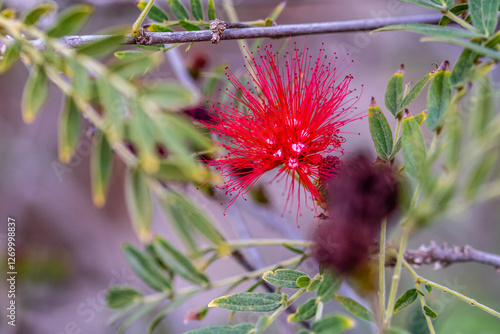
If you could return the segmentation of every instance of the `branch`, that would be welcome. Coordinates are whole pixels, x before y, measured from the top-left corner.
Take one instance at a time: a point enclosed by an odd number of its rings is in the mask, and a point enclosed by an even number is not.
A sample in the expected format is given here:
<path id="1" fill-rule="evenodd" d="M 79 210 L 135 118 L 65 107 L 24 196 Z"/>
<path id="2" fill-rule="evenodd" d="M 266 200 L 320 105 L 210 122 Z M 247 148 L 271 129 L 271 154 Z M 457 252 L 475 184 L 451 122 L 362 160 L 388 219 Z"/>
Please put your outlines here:
<path id="1" fill-rule="evenodd" d="M 462 247 L 456 246 L 449 247 L 445 244 L 439 246 L 434 242 L 432 242 L 428 245 L 422 245 L 416 250 L 407 250 L 404 255 L 405 260 L 412 265 L 433 264 L 436 270 L 454 263 L 465 262 L 475 262 L 484 264 L 495 267 L 498 270 L 500 270 L 500 256 L 486 252 L 477 250 L 468 245 Z"/>
<path id="2" fill-rule="evenodd" d="M 226 29 L 221 35 L 221 40 L 247 39 L 250 38 L 280 38 L 293 36 L 347 32 L 368 31 L 395 24 L 412 23 L 424 23 L 433 24 L 439 22 L 442 16 L 440 13 L 435 15 L 425 15 L 398 17 L 377 19 L 377 18 L 357 20 L 302 24 L 295 24 L 266 27 L 259 27 L 243 28 L 239 29 L 231 28 Z M 211 41 L 213 32 L 207 31 L 156 32 L 148 32 L 144 31 L 142 35 L 135 39 L 129 35 L 125 37 L 125 44 L 132 45 L 136 44 L 149 45 L 154 45 L 184 43 L 194 42 Z M 83 35 L 81 36 L 67 36 L 61 39 L 67 46 L 74 48 L 108 37 L 107 35 Z M 43 48 L 43 40 L 36 40 L 31 42 L 38 48 Z M 234 26 L 230 23 L 226 23 L 229 27 Z"/>

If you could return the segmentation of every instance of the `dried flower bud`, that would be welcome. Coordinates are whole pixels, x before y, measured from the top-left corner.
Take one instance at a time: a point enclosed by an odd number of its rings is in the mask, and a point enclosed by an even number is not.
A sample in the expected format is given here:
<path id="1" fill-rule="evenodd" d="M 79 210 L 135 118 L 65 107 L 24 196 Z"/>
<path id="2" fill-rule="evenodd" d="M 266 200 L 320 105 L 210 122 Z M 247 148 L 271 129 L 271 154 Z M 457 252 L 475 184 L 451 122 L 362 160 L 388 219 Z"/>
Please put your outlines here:
<path id="1" fill-rule="evenodd" d="M 386 164 L 380 163 L 373 165 L 365 155 L 359 155 L 352 160 L 344 163 L 339 174 L 331 181 L 328 191 L 330 200 L 329 204 L 329 208 L 332 214 L 336 217 L 342 216 L 347 219 L 356 221 L 379 222 L 385 217 L 395 210 L 398 200 L 397 182 L 392 168 Z"/>

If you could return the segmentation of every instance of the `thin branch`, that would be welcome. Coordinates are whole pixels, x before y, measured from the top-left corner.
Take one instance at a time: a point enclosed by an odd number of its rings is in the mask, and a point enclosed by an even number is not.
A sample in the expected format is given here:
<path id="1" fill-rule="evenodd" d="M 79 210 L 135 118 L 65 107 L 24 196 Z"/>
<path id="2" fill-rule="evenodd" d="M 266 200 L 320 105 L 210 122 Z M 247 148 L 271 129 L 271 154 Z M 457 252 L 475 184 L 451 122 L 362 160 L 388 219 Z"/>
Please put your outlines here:
<path id="1" fill-rule="evenodd" d="M 247 39 L 250 38 L 280 38 L 293 36 L 334 33 L 368 31 L 395 24 L 412 23 L 421 23 L 436 24 L 443 16 L 437 13 L 436 15 L 425 15 L 383 18 L 378 18 L 344 21 L 327 22 L 321 23 L 297 24 L 283 25 L 267 27 L 256 27 L 236 29 L 228 28 L 222 33 L 221 40 Z M 155 45 L 196 42 L 211 41 L 213 34 L 209 31 L 153 32 L 144 32 L 138 39 L 132 38 L 129 34 L 125 39 L 125 44 L 131 45 L 136 44 Z M 61 40 L 69 47 L 78 47 L 108 37 L 107 35 L 83 35 L 81 36 L 66 36 Z M 43 41 L 36 40 L 32 42 L 36 47 L 43 48 Z M 232 23 L 228 23 L 230 27 Z"/>
<path id="2" fill-rule="evenodd" d="M 404 255 L 405 260 L 409 263 L 415 265 L 430 264 L 434 264 L 435 268 L 438 269 L 455 263 L 466 262 L 475 262 L 484 264 L 495 267 L 498 271 L 500 268 L 500 256 L 498 255 L 478 250 L 468 245 L 462 247 L 456 246 L 449 247 L 445 244 L 439 246 L 434 242 L 432 242 L 428 245 L 422 245 L 416 250 L 407 250 Z"/>

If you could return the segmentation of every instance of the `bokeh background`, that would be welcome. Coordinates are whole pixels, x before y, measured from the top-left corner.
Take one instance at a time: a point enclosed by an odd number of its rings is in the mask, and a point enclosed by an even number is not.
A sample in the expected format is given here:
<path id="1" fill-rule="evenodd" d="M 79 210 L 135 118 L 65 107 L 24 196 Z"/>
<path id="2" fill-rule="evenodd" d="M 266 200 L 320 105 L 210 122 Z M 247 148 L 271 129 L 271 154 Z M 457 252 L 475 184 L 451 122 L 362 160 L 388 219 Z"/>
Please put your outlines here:
<path id="1" fill-rule="evenodd" d="M 17 220 L 17 266 L 19 271 L 17 293 L 18 310 L 16 328 L 7 327 L 4 311 L 0 319 L 0 333 L 41 334 L 98 334 L 115 333 L 118 327 L 106 324 L 113 312 L 106 308 L 103 300 L 107 288 L 116 284 L 132 284 L 149 291 L 129 269 L 120 251 L 124 242 L 140 245 L 131 227 L 125 206 L 123 183 L 124 166 L 116 160 L 108 202 L 103 209 L 96 209 L 91 202 L 89 171 L 89 141 L 83 133 L 77 156 L 62 174 L 53 168 L 57 158 L 57 122 L 63 96 L 54 88 L 48 103 L 33 125 L 25 125 L 21 118 L 20 101 L 28 71 L 19 63 L 0 78 L 0 203 L 3 222 L 10 216 Z M 313 54 L 324 42 L 328 53 L 350 54 L 354 62 L 347 70 L 354 75 L 353 86 L 363 90 L 357 111 L 366 112 L 372 96 L 382 105 L 387 81 L 403 62 L 406 67 L 405 82 L 414 82 L 435 68 L 433 64 L 448 59 L 453 65 L 460 52 L 459 48 L 440 44 L 419 42 L 419 35 L 403 32 L 390 32 L 374 34 L 361 32 L 312 36 L 308 37 L 307 44 Z M 234 223 L 234 219 L 246 221 L 251 237 L 274 237 L 307 238 L 318 222 L 306 212 L 300 221 L 301 229 L 296 228 L 294 213 L 281 217 L 282 198 L 280 185 L 273 184 L 268 191 L 271 197 L 271 208 L 263 209 L 251 203 L 238 200 L 225 217 L 218 202 L 204 197 L 194 189 L 188 190 L 195 202 L 209 214 L 228 238 L 238 238 L 245 234 Z M 288 0 L 286 9 L 277 21 L 281 24 L 318 22 L 400 16 L 431 13 L 412 5 L 391 0 Z M 497 200 L 474 208 L 462 216 L 439 222 L 410 239 L 409 249 L 432 240 L 460 245 L 469 244 L 481 250 L 500 253 L 500 226 L 498 204 Z M 423 267 L 418 271 L 423 275 L 500 310 L 500 274 L 493 269 L 476 264 L 460 264 L 436 271 Z M 500 333 L 500 321 L 448 295 L 435 292 L 430 296 L 429 304 L 440 316 L 434 321 L 438 333 Z M 114 25 L 131 25 L 139 13 L 133 0 L 94 0 L 95 14 L 83 32 L 90 34 Z M 167 317 L 157 332 L 177 334 L 198 327 L 225 323 L 229 312 L 224 310 L 211 310 L 205 321 L 182 324 L 186 312 L 205 305 L 222 290 L 217 290 L 194 299 Z M 178 53 L 186 63 L 200 54 L 208 59 L 208 71 L 225 62 L 234 69 L 241 68 L 244 63 L 236 41 L 224 41 L 219 44 L 197 43 L 186 54 L 182 45 Z M 369 136 L 367 119 L 350 124 L 344 147 L 347 154 L 361 149 L 375 155 Z M 241 21 L 265 18 L 280 1 L 276 0 L 234 0 Z M 415 305 L 395 317 L 395 323 L 407 328 L 413 333 L 428 333 L 424 322 Z M 241 273 L 242 269 L 231 260 L 221 260 L 207 271 L 212 278 L 219 278 Z M 275 248 L 262 248 L 256 265 L 271 264 L 290 255 L 287 251 Z M 157 211 L 154 217 L 153 230 L 169 238 L 170 231 L 164 217 Z M 176 78 L 171 65 L 167 59 L 153 75 L 159 77 Z M 32 0 L 12 0 L 3 2 L 22 11 L 38 1 Z M 144 333 L 149 319 L 145 317 L 132 326 L 128 333 Z M 425 93 L 411 105 L 411 111 L 415 114 L 425 109 Z M 276 333 L 293 333 L 285 321 L 278 322 L 270 331 Z M 0 309 L 5 310 L 6 304 L 5 280 L 1 279 Z M 6 230 L 5 226 L 0 232 L 0 253 L 4 262 Z M 237 314 L 235 322 L 256 321 L 256 315 Z M 353 333 L 369 333 L 372 329 L 361 321 Z M 306 262 L 301 269 L 312 273 L 315 269 L 312 262 Z M 411 287 L 411 279 L 405 275 L 401 286 Z M 57 1 L 62 9 L 76 1 Z M 332 302 L 326 310 L 342 310 Z M 245 254 L 255 260 L 255 250 Z M 301 45 L 305 38 L 293 38 Z M 160 0 L 156 4 L 165 8 L 165 4 Z M 345 293 L 352 293 L 347 287 L 343 287 Z M 494 71 L 494 77 L 498 80 L 498 71 Z M 266 41 L 278 44 L 282 41 Z"/>

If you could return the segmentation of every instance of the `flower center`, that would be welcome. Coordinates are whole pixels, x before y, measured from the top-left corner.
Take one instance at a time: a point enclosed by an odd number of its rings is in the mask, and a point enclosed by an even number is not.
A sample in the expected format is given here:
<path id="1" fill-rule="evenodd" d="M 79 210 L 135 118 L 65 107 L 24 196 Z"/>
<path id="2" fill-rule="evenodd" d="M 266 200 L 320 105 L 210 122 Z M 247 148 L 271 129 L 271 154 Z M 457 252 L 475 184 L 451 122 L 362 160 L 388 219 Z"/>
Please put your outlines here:
<path id="1" fill-rule="evenodd" d="M 301 153 L 302 151 L 305 147 L 305 145 L 299 142 L 300 143 L 295 143 L 291 146 L 293 151 L 297 153 Z"/>
<path id="2" fill-rule="evenodd" d="M 288 160 L 288 164 L 289 168 L 292 168 L 293 169 L 298 167 L 299 166 L 299 162 L 298 159 L 294 158 L 291 158 L 291 156 Z"/>

